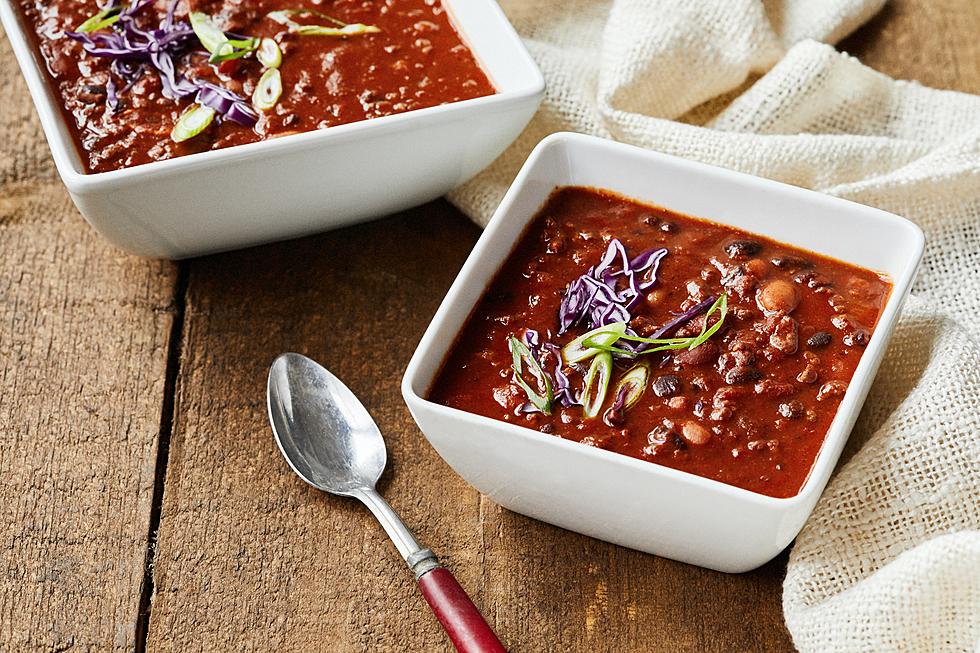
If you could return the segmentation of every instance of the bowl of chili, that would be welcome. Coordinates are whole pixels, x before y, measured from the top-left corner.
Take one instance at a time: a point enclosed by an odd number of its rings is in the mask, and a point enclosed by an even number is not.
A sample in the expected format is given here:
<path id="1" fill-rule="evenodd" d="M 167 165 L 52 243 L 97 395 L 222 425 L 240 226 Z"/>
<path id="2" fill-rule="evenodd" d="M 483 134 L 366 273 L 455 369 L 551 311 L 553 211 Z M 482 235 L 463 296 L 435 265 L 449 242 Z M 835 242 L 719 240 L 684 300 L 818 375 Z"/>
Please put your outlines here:
<path id="1" fill-rule="evenodd" d="M 58 171 L 79 211 L 104 236 L 129 252 L 156 257 L 178 258 L 297 236 L 382 215 L 433 199 L 472 176 L 496 157 L 521 132 L 543 95 L 544 78 L 494 0 L 397 0 L 380 4 L 337 0 L 327 6 L 300 0 L 259 0 L 247 4 L 215 0 L 109 0 L 102 2 L 0 0 L 0 16 L 34 101 Z"/>
<path id="2" fill-rule="evenodd" d="M 562 527 L 639 550 L 722 571 L 742 573 L 775 557 L 799 532 L 828 481 L 878 368 L 923 253 L 923 234 L 913 223 L 883 211 L 789 185 L 591 137 L 558 133 L 542 141 L 528 159 L 427 329 L 406 371 L 401 389 L 410 410 L 429 442 L 459 475 L 502 506 Z"/>

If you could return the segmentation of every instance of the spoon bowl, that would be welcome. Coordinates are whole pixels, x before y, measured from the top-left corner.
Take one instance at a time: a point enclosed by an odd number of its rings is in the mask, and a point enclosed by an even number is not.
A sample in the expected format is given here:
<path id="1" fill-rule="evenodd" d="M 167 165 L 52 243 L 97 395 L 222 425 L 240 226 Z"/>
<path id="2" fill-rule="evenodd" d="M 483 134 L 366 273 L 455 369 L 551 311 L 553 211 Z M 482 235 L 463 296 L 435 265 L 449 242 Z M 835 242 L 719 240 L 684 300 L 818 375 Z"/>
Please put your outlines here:
<path id="1" fill-rule="evenodd" d="M 314 361 L 300 354 L 284 353 L 275 360 L 270 371 L 268 383 L 268 408 L 275 440 L 292 469 L 307 483 L 329 493 L 346 496 L 356 496 L 362 489 L 374 487 L 386 465 L 386 447 L 380 431 L 368 412 L 357 398 L 336 376 Z"/>

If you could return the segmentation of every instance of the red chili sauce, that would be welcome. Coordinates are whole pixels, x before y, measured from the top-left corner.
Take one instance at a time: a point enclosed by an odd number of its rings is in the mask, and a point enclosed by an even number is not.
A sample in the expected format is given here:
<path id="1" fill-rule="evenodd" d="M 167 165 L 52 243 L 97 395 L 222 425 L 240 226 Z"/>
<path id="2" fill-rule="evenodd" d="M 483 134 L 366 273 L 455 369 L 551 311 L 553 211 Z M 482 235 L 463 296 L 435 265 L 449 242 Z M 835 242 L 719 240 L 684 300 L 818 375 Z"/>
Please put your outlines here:
<path id="1" fill-rule="evenodd" d="M 207 14 L 222 31 L 237 35 L 274 38 L 281 49 L 282 94 L 273 108 L 257 111 L 259 119 L 253 128 L 217 118 L 204 132 L 179 144 L 169 137 L 175 123 L 194 98 L 176 100 L 164 95 L 158 72 L 148 67 L 131 88 L 120 91 L 115 110 L 107 104 L 107 84 L 110 79 L 110 59 L 89 55 L 78 42 L 64 36 L 102 8 L 93 0 L 18 0 L 31 27 L 88 170 L 101 172 L 414 110 L 494 94 L 494 88 L 460 37 L 440 1 L 427 0 L 194 0 L 178 2 L 174 19 L 186 22 L 190 10 Z M 264 68 L 254 55 L 211 65 L 196 36 L 174 58 L 177 74 L 189 80 L 210 81 L 249 101 Z M 298 9 L 325 12 L 338 23 L 371 25 L 380 32 L 345 36 L 303 35 L 268 17 L 269 12 Z M 147 30 L 160 24 L 170 3 L 158 0 L 134 13 L 140 26 Z M 326 22 L 312 14 L 293 19 L 306 25 Z"/>
<path id="2" fill-rule="evenodd" d="M 891 290 L 891 283 L 880 274 L 729 227 L 676 213 L 594 189 L 570 187 L 555 191 L 493 280 L 452 349 L 429 395 L 435 402 L 673 468 L 774 497 L 790 497 L 798 493 L 805 482 L 841 400 Z M 526 411 L 529 396 L 516 382 L 508 339 L 534 329 L 542 340 L 562 346 L 588 330 L 579 324 L 558 336 L 560 304 L 571 282 L 600 262 L 612 238 L 619 239 L 631 257 L 656 247 L 667 248 L 653 283 L 630 310 L 629 326 L 638 336 L 648 336 L 682 312 L 714 296 L 728 295 L 728 312 L 719 331 L 698 347 L 617 359 L 600 416 L 586 419 L 582 405 L 553 406 L 550 415 Z M 639 360 L 649 365 L 648 381 L 636 403 L 618 415 L 609 410 L 617 380 Z M 570 364 L 543 350 L 540 367 L 548 373 L 560 364 L 574 392 L 580 392 L 589 362 Z M 706 327 L 704 314 L 679 325 L 673 337 L 696 336 Z M 706 321 L 716 323 L 717 313 Z"/>

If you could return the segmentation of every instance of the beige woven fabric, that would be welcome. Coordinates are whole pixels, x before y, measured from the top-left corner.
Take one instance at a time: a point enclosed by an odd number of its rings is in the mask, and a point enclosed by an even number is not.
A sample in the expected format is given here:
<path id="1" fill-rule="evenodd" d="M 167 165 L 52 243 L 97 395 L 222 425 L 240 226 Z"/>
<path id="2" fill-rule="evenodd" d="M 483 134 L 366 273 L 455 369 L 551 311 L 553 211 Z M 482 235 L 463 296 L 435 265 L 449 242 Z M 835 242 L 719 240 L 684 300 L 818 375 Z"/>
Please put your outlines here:
<path id="1" fill-rule="evenodd" d="M 827 46 L 877 12 L 883 0 L 509 0 L 502 4 L 545 74 L 549 88 L 542 108 L 520 139 L 488 169 L 450 195 L 453 202 L 484 225 L 527 154 L 544 135 L 561 130 L 585 132 L 797 184 L 889 210 L 915 220 L 927 234 L 926 259 L 909 304 L 838 471 L 793 548 L 784 587 L 784 616 L 797 646 L 804 651 L 980 651 L 980 329 L 976 325 L 980 307 L 980 98 L 891 80 Z"/>

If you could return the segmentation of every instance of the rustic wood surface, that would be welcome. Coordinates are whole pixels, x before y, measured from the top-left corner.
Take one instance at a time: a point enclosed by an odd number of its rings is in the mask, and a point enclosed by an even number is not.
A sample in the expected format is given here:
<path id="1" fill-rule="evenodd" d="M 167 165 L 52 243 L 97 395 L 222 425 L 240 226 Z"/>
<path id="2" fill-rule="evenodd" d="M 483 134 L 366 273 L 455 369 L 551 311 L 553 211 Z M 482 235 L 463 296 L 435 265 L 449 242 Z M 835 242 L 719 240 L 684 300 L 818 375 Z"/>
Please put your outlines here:
<path id="1" fill-rule="evenodd" d="M 269 362 L 283 349 L 307 353 L 334 369 L 361 396 L 387 436 L 391 463 L 381 488 L 421 540 L 443 555 L 503 639 L 514 651 L 792 651 L 781 617 L 780 588 L 785 556 L 748 575 L 723 575 L 605 544 L 503 510 L 468 487 L 431 451 L 400 400 L 399 379 L 416 342 L 479 232 L 444 201 L 379 221 L 307 239 L 174 264 L 127 257 L 103 242 L 80 220 L 55 174 L 32 107 L 5 39 L 0 44 L 0 134 L 0 143 L 0 650 L 175 650 L 450 651 L 393 549 L 367 512 L 351 501 L 319 495 L 290 474 L 272 442 L 264 413 L 264 381 Z M 980 93 L 980 4 L 974 0 L 891 1 L 879 16 L 840 46 L 884 73 L 938 87 Z"/>

